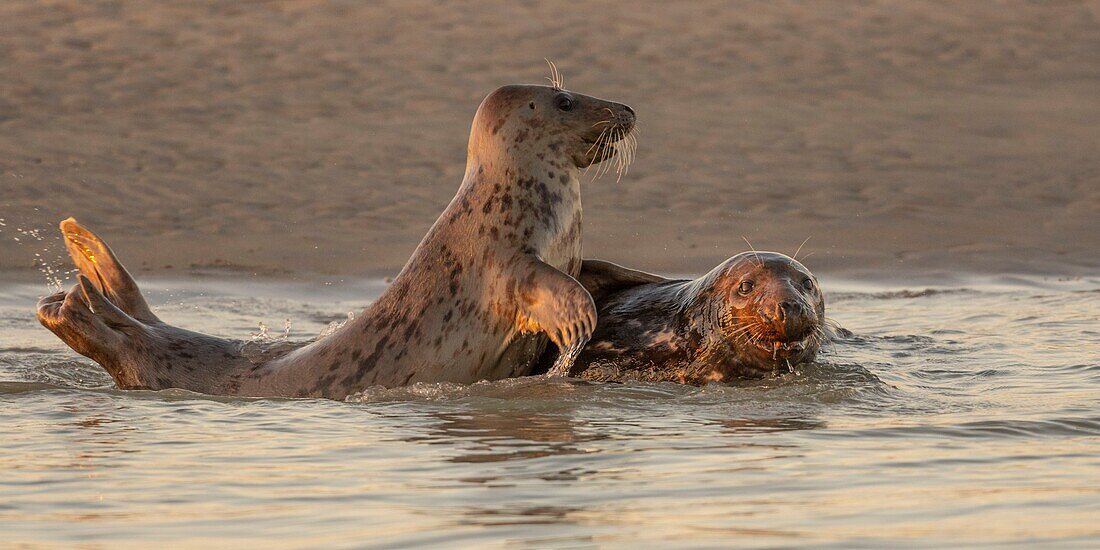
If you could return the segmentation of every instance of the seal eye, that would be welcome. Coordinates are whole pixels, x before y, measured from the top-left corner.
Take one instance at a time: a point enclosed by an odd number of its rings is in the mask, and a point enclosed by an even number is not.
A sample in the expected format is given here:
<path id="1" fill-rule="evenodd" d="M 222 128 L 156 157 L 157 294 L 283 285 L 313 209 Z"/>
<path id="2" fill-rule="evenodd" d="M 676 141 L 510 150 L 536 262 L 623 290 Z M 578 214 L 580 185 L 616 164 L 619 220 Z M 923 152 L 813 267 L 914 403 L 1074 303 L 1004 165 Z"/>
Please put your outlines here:
<path id="1" fill-rule="evenodd" d="M 562 111 L 571 111 L 574 105 L 572 99 L 568 95 L 562 94 L 555 99 L 555 103 L 558 109 Z"/>
<path id="2" fill-rule="evenodd" d="M 813 290 L 814 286 L 813 281 L 809 278 L 805 278 L 802 283 L 803 287 L 807 290 Z"/>
<path id="3" fill-rule="evenodd" d="M 754 287 L 754 283 L 751 281 L 742 281 L 738 287 L 738 291 L 743 295 L 747 295 L 752 291 Z"/>

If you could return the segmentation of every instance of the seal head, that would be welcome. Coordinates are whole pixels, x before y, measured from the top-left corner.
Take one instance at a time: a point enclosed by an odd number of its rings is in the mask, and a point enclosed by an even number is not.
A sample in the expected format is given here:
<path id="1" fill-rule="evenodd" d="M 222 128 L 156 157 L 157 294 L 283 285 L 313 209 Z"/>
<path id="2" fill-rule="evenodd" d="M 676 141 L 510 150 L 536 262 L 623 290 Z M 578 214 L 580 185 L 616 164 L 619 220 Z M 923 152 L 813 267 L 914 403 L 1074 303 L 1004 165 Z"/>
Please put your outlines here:
<path id="1" fill-rule="evenodd" d="M 570 160 L 574 168 L 583 168 L 607 160 L 627 146 L 636 120 L 635 112 L 626 105 L 550 86 L 515 84 L 498 88 L 483 100 L 475 116 L 469 142 L 468 159 L 516 159 L 521 162 L 540 163 L 562 156 Z"/>
<path id="2" fill-rule="evenodd" d="M 591 380 L 633 380 L 670 381 L 699 384 L 787 372 L 800 363 L 813 360 L 827 336 L 824 299 L 814 275 L 795 259 L 775 252 L 748 252 L 732 257 L 696 280 L 671 280 L 597 260 L 585 260 L 579 280 L 593 296 L 598 308 L 598 324 L 594 335 L 577 360 L 570 374 Z"/>
<path id="3" fill-rule="evenodd" d="M 825 303 L 815 276 L 798 261 L 783 254 L 772 252 L 747 252 L 732 257 L 701 279 L 693 303 L 711 327 L 713 353 L 722 357 L 723 362 L 737 371 L 728 374 L 751 374 L 758 372 L 784 371 L 799 363 L 814 360 L 824 336 Z"/>

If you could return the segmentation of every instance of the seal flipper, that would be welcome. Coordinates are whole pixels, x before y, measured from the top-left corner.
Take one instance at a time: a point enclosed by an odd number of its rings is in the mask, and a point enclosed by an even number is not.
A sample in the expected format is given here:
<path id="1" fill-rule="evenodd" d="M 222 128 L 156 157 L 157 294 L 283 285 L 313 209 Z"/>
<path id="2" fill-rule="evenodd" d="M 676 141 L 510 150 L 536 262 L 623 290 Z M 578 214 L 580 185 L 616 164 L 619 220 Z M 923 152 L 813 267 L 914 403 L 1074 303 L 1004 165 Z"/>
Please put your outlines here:
<path id="1" fill-rule="evenodd" d="M 551 374 L 566 374 L 575 356 L 595 332 L 597 312 L 592 297 L 577 280 L 534 257 L 517 265 L 515 277 L 523 283 L 517 293 L 518 321 L 522 332 L 544 332 L 562 353 Z"/>
<path id="2" fill-rule="evenodd" d="M 119 308 L 103 295 L 87 276 L 79 274 L 79 285 L 83 299 L 90 312 L 101 318 L 106 325 L 116 330 L 139 327 L 140 323 Z"/>
<path id="3" fill-rule="evenodd" d="M 663 282 L 670 280 L 663 277 L 645 272 L 631 269 L 609 262 L 601 260 L 585 259 L 582 263 L 582 267 L 578 280 L 597 303 L 604 297 L 612 293 L 644 284 Z"/>
<path id="4" fill-rule="evenodd" d="M 630 269 L 607 261 L 587 259 L 582 262 L 581 270 L 577 280 L 591 296 L 597 309 L 607 297 L 617 292 L 645 284 L 665 282 L 671 280 L 660 276 L 637 270 Z M 572 357 L 567 357 L 561 348 L 548 347 L 537 361 L 532 374 L 560 373 L 564 369 L 572 370 L 573 365 L 566 365 L 565 362 L 574 364 L 579 350 L 569 350 Z"/>
<path id="5" fill-rule="evenodd" d="M 59 224 L 66 247 L 75 265 L 106 298 L 129 317 L 145 323 L 160 322 L 151 311 L 133 278 L 117 259 L 107 244 L 94 233 L 80 225 L 74 218 L 70 217 Z"/>
<path id="6" fill-rule="evenodd" d="M 131 349 L 133 340 L 141 334 L 142 326 L 111 303 L 86 276 L 80 275 L 80 282 L 67 292 L 60 292 L 40 300 L 37 309 L 37 316 L 41 324 L 51 331 L 76 352 L 95 361 L 105 368 L 119 387 L 124 389 L 146 387 L 146 382 L 140 372 L 127 366 L 127 350 Z"/>

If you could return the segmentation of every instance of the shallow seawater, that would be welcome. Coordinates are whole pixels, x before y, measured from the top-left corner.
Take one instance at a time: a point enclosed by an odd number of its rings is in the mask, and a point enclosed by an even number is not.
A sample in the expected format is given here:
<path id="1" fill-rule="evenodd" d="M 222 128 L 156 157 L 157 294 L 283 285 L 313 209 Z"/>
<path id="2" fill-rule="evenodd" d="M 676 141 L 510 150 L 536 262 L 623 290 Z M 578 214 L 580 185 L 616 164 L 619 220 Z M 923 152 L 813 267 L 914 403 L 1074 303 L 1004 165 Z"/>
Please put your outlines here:
<path id="1" fill-rule="evenodd" d="M 100 368 L 69 351 L 33 319 L 33 304 L 45 285 L 0 284 L 0 542 L 144 548 L 153 544 L 286 547 L 437 546 L 585 547 L 590 546 L 923 546 L 1045 543 L 1096 544 L 1100 526 L 1100 283 L 1087 281 L 890 290 L 825 282 L 831 317 L 855 334 L 830 346 L 819 362 L 782 377 L 730 386 L 686 387 L 670 384 L 599 384 L 531 378 L 463 386 L 439 385 L 368 391 L 351 401 L 219 398 L 178 391 L 118 391 Z M 192 329 L 245 338 L 264 322 L 271 338 L 281 338 L 288 318 L 290 339 L 306 339 L 370 301 L 383 284 L 319 285 L 195 279 L 143 284 L 163 319 Z"/>

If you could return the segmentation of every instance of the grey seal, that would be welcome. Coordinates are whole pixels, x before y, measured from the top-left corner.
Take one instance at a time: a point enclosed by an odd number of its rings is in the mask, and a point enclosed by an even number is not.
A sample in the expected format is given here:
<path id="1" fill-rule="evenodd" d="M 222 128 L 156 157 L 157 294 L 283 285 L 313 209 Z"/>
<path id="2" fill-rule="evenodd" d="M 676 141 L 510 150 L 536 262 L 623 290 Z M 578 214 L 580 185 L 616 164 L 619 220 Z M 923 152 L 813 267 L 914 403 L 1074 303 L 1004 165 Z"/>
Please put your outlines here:
<path id="1" fill-rule="evenodd" d="M 244 342 L 197 333 L 164 323 L 151 311 L 134 280 L 102 239 L 70 218 L 59 225 L 70 255 L 81 273 L 73 289 L 42 298 L 36 309 L 39 321 L 76 351 L 103 365 L 120 388 L 181 388 L 203 393 L 228 395 L 344 398 L 372 386 L 392 387 L 418 382 L 468 383 L 529 374 L 548 340 L 563 350 L 563 369 L 596 329 L 596 309 L 590 295 L 575 279 L 581 269 L 581 171 L 594 164 L 632 154 L 635 114 L 628 106 L 569 91 L 555 86 L 507 85 L 492 92 L 480 103 L 471 128 L 465 176 L 457 193 L 388 288 L 358 316 L 332 334 L 309 343 L 259 349 Z"/>
<path id="2" fill-rule="evenodd" d="M 670 381 L 693 384 L 730 381 L 792 370 L 795 365 L 813 360 L 824 342 L 832 337 L 834 328 L 826 319 L 824 297 L 815 276 L 803 264 L 783 254 L 763 251 L 737 254 L 695 280 L 670 279 L 597 260 L 584 260 L 580 280 L 594 298 L 599 312 L 596 331 L 574 362 L 569 375 L 589 380 L 629 380 Z"/>

